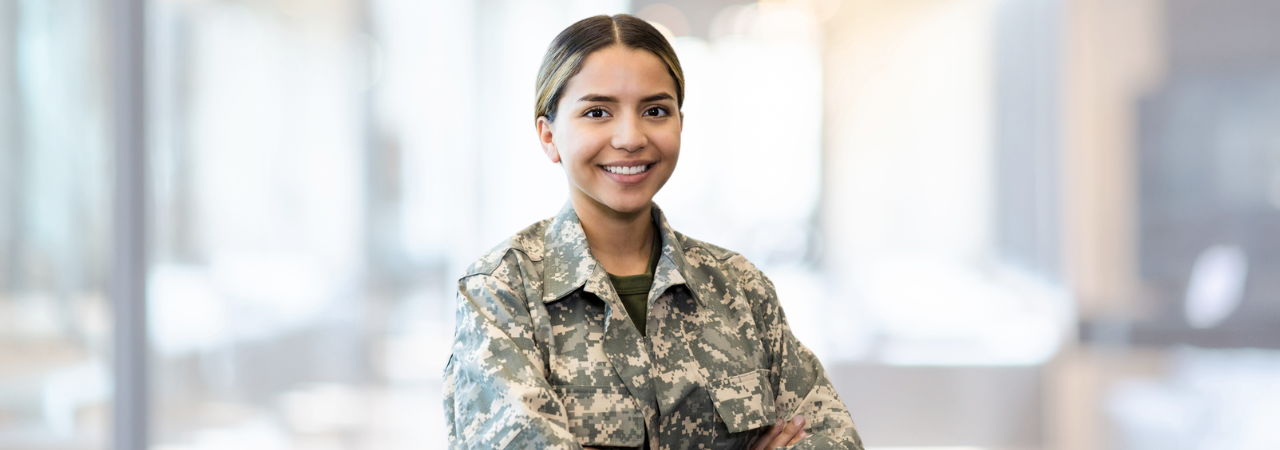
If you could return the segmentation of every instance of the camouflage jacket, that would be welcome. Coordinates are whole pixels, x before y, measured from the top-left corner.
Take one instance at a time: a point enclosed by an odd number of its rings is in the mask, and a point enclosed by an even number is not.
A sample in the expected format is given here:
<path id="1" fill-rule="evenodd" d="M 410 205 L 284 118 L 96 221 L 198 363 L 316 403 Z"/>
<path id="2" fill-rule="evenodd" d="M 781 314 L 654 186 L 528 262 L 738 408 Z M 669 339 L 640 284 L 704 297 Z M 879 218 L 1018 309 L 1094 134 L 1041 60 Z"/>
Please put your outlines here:
<path id="1" fill-rule="evenodd" d="M 459 283 L 455 342 L 444 376 L 444 404 L 451 448 L 506 449 L 574 449 L 588 447 L 641 447 L 648 433 L 650 449 L 744 449 L 779 417 L 806 416 L 808 436 L 791 449 L 862 449 L 862 444 L 847 409 L 834 390 L 818 359 L 791 334 L 771 282 L 741 255 L 686 237 L 672 230 L 656 205 L 652 210 L 662 238 L 662 252 L 650 292 L 646 336 L 642 336 L 627 315 L 602 266 L 591 256 L 581 224 L 570 204 L 555 217 L 539 222 L 513 236 L 471 266 Z"/>

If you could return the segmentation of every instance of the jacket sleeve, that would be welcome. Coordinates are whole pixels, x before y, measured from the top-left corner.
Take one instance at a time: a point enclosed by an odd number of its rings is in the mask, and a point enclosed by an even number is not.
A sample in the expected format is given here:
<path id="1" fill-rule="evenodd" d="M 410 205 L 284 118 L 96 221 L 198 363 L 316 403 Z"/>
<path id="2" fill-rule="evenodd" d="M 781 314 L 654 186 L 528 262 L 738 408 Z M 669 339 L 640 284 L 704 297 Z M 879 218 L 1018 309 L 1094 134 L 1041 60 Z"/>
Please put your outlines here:
<path id="1" fill-rule="evenodd" d="M 807 437 L 789 448 L 798 450 L 821 449 L 863 450 L 863 446 L 848 409 L 837 394 L 821 364 L 812 352 L 800 343 L 791 332 L 771 281 L 750 263 L 744 261 L 744 287 L 757 299 L 754 312 L 770 361 L 770 380 L 773 385 L 778 417 L 786 420 L 798 414 L 805 417 Z"/>
<path id="2" fill-rule="evenodd" d="M 444 405 L 451 449 L 582 449 L 568 430 L 565 407 L 547 381 L 540 355 L 534 342 L 532 322 L 524 296 L 496 277 L 481 274 L 465 277 L 459 284 L 456 331 L 450 359 L 445 369 Z"/>

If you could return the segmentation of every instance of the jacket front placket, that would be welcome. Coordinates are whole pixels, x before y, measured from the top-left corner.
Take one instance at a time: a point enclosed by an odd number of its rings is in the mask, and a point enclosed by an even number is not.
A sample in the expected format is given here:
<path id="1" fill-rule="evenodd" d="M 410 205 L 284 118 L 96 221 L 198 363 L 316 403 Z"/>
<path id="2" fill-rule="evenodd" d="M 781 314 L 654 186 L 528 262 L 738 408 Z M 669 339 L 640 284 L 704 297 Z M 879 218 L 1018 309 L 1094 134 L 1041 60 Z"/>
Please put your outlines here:
<path id="1" fill-rule="evenodd" d="M 603 349 L 607 358 L 642 410 L 649 431 L 651 447 L 656 448 L 657 441 L 656 437 L 658 422 L 658 405 L 650 374 L 652 362 L 643 337 L 628 316 L 604 269 L 598 263 L 584 286 L 584 291 L 595 295 L 604 301 L 606 306 L 603 341 Z"/>
<path id="2" fill-rule="evenodd" d="M 568 202 L 545 231 L 547 267 L 544 274 L 543 303 L 553 302 L 579 288 L 601 299 L 606 305 L 602 348 L 607 359 L 641 409 L 649 435 L 651 448 L 656 450 L 658 418 L 657 398 L 650 377 L 651 359 L 643 338 L 628 316 L 603 267 L 591 255 L 579 219 Z"/>

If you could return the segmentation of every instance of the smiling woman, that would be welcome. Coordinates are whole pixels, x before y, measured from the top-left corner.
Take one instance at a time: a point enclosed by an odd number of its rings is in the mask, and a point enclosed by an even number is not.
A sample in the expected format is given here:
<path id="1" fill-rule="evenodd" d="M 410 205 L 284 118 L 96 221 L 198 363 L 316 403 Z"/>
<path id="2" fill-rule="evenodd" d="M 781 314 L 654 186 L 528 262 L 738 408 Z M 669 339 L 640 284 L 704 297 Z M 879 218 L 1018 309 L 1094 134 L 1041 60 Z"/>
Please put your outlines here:
<path id="1" fill-rule="evenodd" d="M 684 80 L 675 51 L 655 28 L 634 16 L 595 16 L 575 23 L 554 39 L 539 72 L 535 115 L 538 135 L 546 156 L 565 170 L 570 198 L 558 215 L 524 229 L 475 262 L 459 282 L 456 337 L 445 375 L 445 410 L 452 448 L 577 448 L 581 446 L 663 448 L 863 448 L 849 414 L 817 359 L 791 334 L 771 281 L 741 255 L 688 237 L 671 229 L 652 199 L 672 175 L 678 162 L 683 119 Z"/>

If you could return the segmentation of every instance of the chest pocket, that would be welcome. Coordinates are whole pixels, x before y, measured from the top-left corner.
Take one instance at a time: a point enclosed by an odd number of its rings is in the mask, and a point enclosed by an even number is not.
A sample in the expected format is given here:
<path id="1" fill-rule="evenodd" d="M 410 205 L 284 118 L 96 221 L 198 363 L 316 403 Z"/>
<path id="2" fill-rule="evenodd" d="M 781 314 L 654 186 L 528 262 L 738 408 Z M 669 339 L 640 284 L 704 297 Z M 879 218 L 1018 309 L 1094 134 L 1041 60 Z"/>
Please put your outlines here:
<path id="1" fill-rule="evenodd" d="M 730 433 L 738 433 L 774 424 L 776 412 L 774 402 L 774 394 L 770 386 L 766 370 L 755 370 L 747 373 L 708 381 L 707 388 L 720 420 L 724 423 Z"/>
<path id="2" fill-rule="evenodd" d="M 643 444 L 645 433 L 644 419 L 639 407 L 629 392 L 623 387 L 563 386 L 554 388 L 563 401 L 568 418 L 569 430 L 577 439 L 580 445 L 591 446 L 637 447 Z"/>

